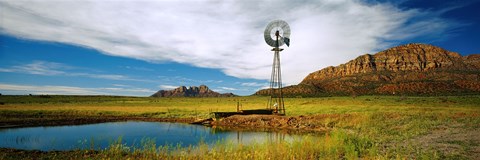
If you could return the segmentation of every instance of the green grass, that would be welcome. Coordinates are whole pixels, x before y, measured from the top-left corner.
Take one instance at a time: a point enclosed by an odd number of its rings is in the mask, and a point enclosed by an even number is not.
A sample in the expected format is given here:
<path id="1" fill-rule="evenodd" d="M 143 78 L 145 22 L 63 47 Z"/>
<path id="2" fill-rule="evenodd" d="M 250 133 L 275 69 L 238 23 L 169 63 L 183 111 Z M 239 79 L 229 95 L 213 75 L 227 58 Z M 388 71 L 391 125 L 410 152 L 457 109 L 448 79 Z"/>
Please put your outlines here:
<path id="1" fill-rule="evenodd" d="M 474 150 L 479 150 L 480 140 L 476 137 L 480 128 L 480 96 L 412 97 L 386 96 L 336 97 L 306 98 L 285 98 L 287 116 L 298 116 L 302 115 L 321 116 L 314 123 L 328 127 L 330 132 L 325 135 L 318 135 L 316 139 L 298 139 L 290 143 L 284 142 L 255 144 L 243 146 L 231 144 L 224 142 L 211 146 L 201 144 L 195 147 L 159 146 L 149 143 L 133 152 L 125 152 L 118 148 L 118 144 L 112 144 L 111 148 L 100 151 L 49 152 L 40 154 L 44 157 L 59 156 L 55 158 L 66 159 L 85 157 L 96 159 L 110 158 L 115 159 L 264 159 L 354 159 L 362 158 L 367 159 L 474 159 L 479 154 Z M 124 116 L 161 118 L 170 117 L 208 117 L 210 111 L 235 111 L 237 102 L 241 103 L 244 109 L 266 108 L 267 97 L 194 98 L 160 98 L 92 96 L 52 96 L 48 97 L 30 96 L 0 96 L 0 121 L 8 121 L 23 116 L 33 118 L 55 118 L 59 116 L 97 117 L 108 116 Z M 5 159 L 5 155 L 12 155 L 7 153 L 0 153 L 0 159 Z"/>
<path id="2" fill-rule="evenodd" d="M 165 112 L 184 114 L 187 116 L 197 113 L 207 113 L 213 111 L 236 111 L 236 106 L 238 102 L 243 106 L 243 109 L 251 109 L 266 108 L 268 97 L 241 97 L 219 98 L 161 98 L 139 97 L 86 96 L 5 96 L 0 96 L 0 110 L 11 111 L 41 111 L 66 112 L 71 111 L 75 114 L 85 111 L 85 114 L 95 114 L 102 112 L 109 114 L 115 113 L 121 115 L 129 114 L 134 115 L 138 115 L 142 114 L 146 115 Z M 415 110 L 449 111 L 453 109 L 461 111 L 477 110 L 480 103 L 480 96 L 422 97 L 371 96 L 363 96 L 355 98 L 347 97 L 298 98 L 285 98 L 287 114 L 292 116 L 314 114 L 337 113 L 343 114 L 348 113 L 399 112 Z"/>
<path id="3" fill-rule="evenodd" d="M 117 114 L 122 116 L 127 115 L 136 115 L 159 116 L 173 116 L 165 114 L 160 113 L 168 113 L 178 117 L 190 117 L 199 114 L 209 113 L 213 111 L 236 111 L 237 102 L 242 103 L 244 109 L 265 108 L 267 97 L 246 97 L 224 98 L 160 98 L 138 97 L 122 97 L 100 96 L 19 96 L 0 96 L 0 110 L 9 111 L 27 111 L 61 112 L 64 114 L 70 114 L 67 112 L 74 112 L 71 114 L 94 115 L 102 113 L 113 115 Z"/>

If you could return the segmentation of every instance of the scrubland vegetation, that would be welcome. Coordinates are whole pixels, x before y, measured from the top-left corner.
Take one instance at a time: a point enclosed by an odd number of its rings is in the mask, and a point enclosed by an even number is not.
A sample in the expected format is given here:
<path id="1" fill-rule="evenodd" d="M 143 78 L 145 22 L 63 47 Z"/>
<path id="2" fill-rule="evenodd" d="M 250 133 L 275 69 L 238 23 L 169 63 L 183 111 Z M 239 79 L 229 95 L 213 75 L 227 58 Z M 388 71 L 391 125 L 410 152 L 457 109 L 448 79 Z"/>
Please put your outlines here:
<path id="1" fill-rule="evenodd" d="M 302 117 L 317 117 L 314 122 L 309 122 L 326 128 L 325 132 L 310 133 L 311 137 L 297 139 L 292 142 L 269 142 L 245 145 L 239 145 L 226 142 L 219 142 L 212 146 L 202 143 L 196 146 L 186 147 L 172 146 L 158 146 L 150 141 L 145 141 L 142 148 L 132 148 L 128 146 L 122 145 L 121 141 L 112 144 L 110 148 L 98 151 L 88 150 L 81 150 L 61 152 L 52 152 L 26 151 L 10 149 L 1 149 L 0 159 L 36 158 L 45 159 L 128 159 L 284 159 L 442 159 L 477 159 L 480 155 L 480 96 L 413 97 L 391 96 L 360 96 L 354 97 L 289 98 L 285 99 L 287 116 Z M 7 124 L 18 121 L 45 119 L 57 119 L 77 117 L 90 118 L 115 117 L 177 118 L 202 118 L 209 117 L 211 111 L 236 111 L 238 102 L 245 109 L 266 108 L 267 97 L 196 98 L 151 98 L 129 97 L 91 96 L 0 96 L 0 123 Z"/>

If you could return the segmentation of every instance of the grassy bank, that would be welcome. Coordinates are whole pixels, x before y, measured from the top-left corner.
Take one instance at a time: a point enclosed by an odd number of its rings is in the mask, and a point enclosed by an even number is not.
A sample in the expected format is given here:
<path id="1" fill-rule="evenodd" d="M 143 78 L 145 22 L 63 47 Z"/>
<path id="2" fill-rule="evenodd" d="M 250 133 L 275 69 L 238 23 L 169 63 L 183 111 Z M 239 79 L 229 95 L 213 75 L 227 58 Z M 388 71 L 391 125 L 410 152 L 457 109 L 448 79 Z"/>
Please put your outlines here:
<path id="1" fill-rule="evenodd" d="M 371 159 L 413 158 L 418 159 L 474 159 L 480 156 L 480 139 L 478 135 L 480 131 L 480 96 L 423 97 L 365 96 L 355 97 L 291 98 L 285 99 L 288 116 L 294 116 L 304 120 L 306 125 L 317 125 L 327 128 L 330 132 L 325 135 L 319 135 L 320 139 L 300 139 L 290 143 L 274 143 L 256 144 L 245 146 L 222 143 L 209 147 L 202 143 L 197 147 L 177 148 L 173 151 L 165 150 L 165 146 L 157 146 L 153 144 L 149 144 L 133 153 L 122 151 L 122 144 L 112 144 L 111 148 L 101 151 L 43 152 L 24 154 L 17 154 L 24 151 L 5 150 L 1 155 L 0 159 L 19 156 L 39 155 L 40 157 L 65 159 L 86 157 L 93 158 L 108 158 L 163 159 L 167 158 L 180 159 L 226 159 L 230 158 L 239 159 L 337 159 L 345 158 L 350 159 L 362 158 Z M 241 103 L 244 109 L 265 108 L 267 97 L 203 98 L 149 98 L 127 97 L 82 97 L 60 96 L 41 97 L 37 96 L 26 97 L 0 96 L 0 122 L 7 122 L 24 117 L 35 119 L 66 117 L 94 117 L 98 118 L 115 116 L 124 117 L 146 117 L 155 118 L 178 117 L 208 117 L 210 111 L 235 111 L 237 103 Z"/>

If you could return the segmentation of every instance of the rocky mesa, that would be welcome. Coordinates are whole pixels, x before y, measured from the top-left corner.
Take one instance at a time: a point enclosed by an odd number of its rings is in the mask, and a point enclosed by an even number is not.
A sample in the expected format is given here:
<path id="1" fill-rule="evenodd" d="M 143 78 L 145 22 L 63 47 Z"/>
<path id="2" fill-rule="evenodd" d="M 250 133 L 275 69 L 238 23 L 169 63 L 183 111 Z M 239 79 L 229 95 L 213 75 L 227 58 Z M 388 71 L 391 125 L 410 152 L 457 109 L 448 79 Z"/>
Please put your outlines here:
<path id="1" fill-rule="evenodd" d="M 480 93 L 480 54 L 474 54 L 465 56 L 434 46 L 426 44 L 417 44 L 413 43 L 394 47 L 377 53 L 373 55 L 367 54 L 358 57 L 346 63 L 335 67 L 331 66 L 309 74 L 300 84 L 286 87 L 283 90 L 286 96 L 317 96 L 340 95 L 445 95 L 476 94 Z M 269 90 L 260 90 L 255 95 L 267 95 Z"/>
<path id="2" fill-rule="evenodd" d="M 191 86 L 189 87 L 181 86 L 175 89 L 171 90 L 160 90 L 152 95 L 150 96 L 153 97 L 230 97 L 235 96 L 234 94 L 230 93 L 224 93 L 222 94 L 211 90 L 205 85 L 204 85 L 197 86 Z"/>

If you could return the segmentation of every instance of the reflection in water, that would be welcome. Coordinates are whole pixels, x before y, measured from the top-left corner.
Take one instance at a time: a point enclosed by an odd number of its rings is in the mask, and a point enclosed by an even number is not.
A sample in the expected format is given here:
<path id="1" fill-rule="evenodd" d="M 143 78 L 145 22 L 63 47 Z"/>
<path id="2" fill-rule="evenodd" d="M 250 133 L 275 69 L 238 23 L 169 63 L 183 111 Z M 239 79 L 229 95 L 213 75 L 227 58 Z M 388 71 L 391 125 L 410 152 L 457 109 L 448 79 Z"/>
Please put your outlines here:
<path id="1" fill-rule="evenodd" d="M 36 127 L 7 129 L 0 129 L 0 147 L 34 150 L 33 149 L 46 151 L 53 150 L 67 150 L 87 148 L 88 149 L 104 149 L 121 137 L 121 143 L 129 146 L 140 147 L 143 140 L 148 139 L 154 140 L 157 145 L 175 145 L 179 144 L 182 146 L 196 145 L 201 141 L 210 144 L 220 141 L 228 141 L 239 144 L 244 144 L 285 141 L 291 141 L 296 138 L 300 138 L 304 135 L 293 135 L 280 132 L 241 131 L 221 130 L 198 125 L 192 125 L 176 123 L 148 122 L 116 122 L 96 124 L 71 126 Z"/>
<path id="2" fill-rule="evenodd" d="M 285 139 L 286 135 L 286 133 L 278 132 L 249 132 L 239 131 L 235 131 L 236 134 L 231 135 L 234 136 L 236 135 L 236 142 L 234 137 L 228 137 L 228 139 L 235 143 L 242 144 L 260 143 L 267 142 L 274 142 L 289 141 L 293 140 L 294 136 L 295 135 L 289 135 L 287 140 Z"/>

